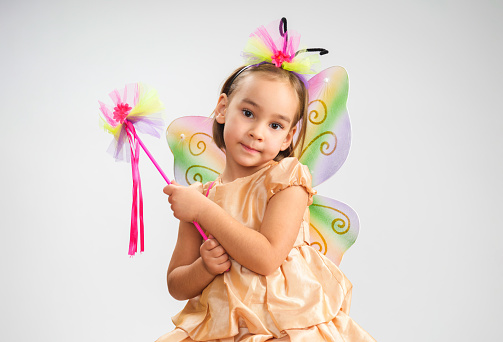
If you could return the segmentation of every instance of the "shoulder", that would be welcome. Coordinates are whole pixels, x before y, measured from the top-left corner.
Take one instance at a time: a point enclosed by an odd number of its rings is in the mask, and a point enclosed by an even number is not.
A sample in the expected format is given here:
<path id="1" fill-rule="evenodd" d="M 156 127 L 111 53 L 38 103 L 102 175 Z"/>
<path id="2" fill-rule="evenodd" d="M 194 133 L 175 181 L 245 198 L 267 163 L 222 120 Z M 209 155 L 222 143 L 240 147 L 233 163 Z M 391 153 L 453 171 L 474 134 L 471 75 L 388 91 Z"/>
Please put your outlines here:
<path id="1" fill-rule="evenodd" d="M 305 189 L 309 196 L 310 202 L 312 197 L 316 192 L 316 191 L 312 189 L 311 182 L 312 178 L 310 173 L 308 167 L 302 164 L 294 157 L 288 157 L 290 158 L 285 158 L 268 169 L 265 176 L 265 185 L 268 191 L 267 199 L 269 200 L 272 196 L 280 191 L 292 186 L 300 186 Z"/>
<path id="2" fill-rule="evenodd" d="M 306 178 L 311 184 L 311 175 L 307 166 L 300 163 L 297 158 L 293 157 L 289 157 L 283 159 L 279 162 L 269 168 L 267 172 L 267 177 L 272 178 L 286 177 L 291 178 Z"/>

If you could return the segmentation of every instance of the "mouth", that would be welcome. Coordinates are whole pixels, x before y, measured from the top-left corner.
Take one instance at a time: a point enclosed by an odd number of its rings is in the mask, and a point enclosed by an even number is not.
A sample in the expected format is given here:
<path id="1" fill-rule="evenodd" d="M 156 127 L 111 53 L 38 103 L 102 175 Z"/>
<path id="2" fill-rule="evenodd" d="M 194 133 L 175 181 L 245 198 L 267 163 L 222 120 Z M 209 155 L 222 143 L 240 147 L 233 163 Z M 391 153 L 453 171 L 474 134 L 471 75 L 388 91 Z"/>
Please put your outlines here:
<path id="1" fill-rule="evenodd" d="M 241 144 L 241 145 L 245 151 L 252 153 L 258 153 L 261 152 L 257 150 L 246 145 L 242 143 Z"/>

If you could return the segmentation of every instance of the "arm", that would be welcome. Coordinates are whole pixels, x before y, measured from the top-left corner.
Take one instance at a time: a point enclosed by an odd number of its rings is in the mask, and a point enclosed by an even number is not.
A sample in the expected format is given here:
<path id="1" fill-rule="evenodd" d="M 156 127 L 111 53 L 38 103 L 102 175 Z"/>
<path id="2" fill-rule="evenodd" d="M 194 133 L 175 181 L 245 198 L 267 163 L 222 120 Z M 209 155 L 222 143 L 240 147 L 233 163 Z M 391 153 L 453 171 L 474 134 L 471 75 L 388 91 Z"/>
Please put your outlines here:
<path id="1" fill-rule="evenodd" d="M 194 226 L 190 223 L 180 221 L 178 237 L 176 245 L 168 268 L 167 277 L 167 283 L 170 294 L 176 299 L 183 300 L 195 297 L 213 280 L 216 275 L 222 273 L 230 267 L 230 262 L 226 253 L 216 240 L 210 238 L 201 245 L 202 240 Z"/>
<path id="2" fill-rule="evenodd" d="M 304 188 L 296 185 L 283 190 L 274 195 L 268 203 L 262 224 L 259 232 L 246 227 L 229 215 L 221 208 L 198 192 L 185 187 L 170 185 L 165 188 L 165 192 L 169 195 L 175 217 L 188 220 L 196 220 L 217 239 L 229 254 L 242 265 L 259 274 L 268 275 L 279 267 L 286 258 L 294 244 L 308 201 L 308 195 Z M 193 203 L 190 210 L 185 203 Z"/>

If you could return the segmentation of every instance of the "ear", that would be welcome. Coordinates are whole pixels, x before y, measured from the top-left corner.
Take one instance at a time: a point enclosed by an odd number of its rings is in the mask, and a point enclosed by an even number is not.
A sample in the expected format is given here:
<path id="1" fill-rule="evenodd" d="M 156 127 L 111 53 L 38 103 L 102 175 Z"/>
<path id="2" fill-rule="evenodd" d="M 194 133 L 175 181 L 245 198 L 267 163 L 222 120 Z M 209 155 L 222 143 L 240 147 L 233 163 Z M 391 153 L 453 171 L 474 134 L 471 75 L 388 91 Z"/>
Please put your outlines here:
<path id="1" fill-rule="evenodd" d="M 295 124 L 290 130 L 281 146 L 281 151 L 285 151 L 290 145 L 291 144 L 296 131 L 297 130 L 297 126 Z"/>
<path id="2" fill-rule="evenodd" d="M 226 94 L 223 93 L 219 96 L 218 100 L 217 105 L 214 111 L 215 115 L 215 120 L 220 124 L 224 124 L 225 122 L 225 112 L 227 108 L 228 102 L 228 98 Z"/>

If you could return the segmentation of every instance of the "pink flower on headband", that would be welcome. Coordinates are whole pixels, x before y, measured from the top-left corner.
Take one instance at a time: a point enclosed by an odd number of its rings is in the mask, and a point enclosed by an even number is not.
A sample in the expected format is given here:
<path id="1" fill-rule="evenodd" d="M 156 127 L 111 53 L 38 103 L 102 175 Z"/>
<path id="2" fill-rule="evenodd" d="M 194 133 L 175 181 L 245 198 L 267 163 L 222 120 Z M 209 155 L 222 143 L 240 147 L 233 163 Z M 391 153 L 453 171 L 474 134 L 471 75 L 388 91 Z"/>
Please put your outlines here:
<path id="1" fill-rule="evenodd" d="M 286 54 L 285 54 L 281 51 L 276 51 L 272 57 L 272 60 L 276 67 L 281 67 L 284 62 L 292 62 L 293 58 L 293 56 Z"/>
<path id="2" fill-rule="evenodd" d="M 277 67 L 300 74 L 312 74 L 317 72 L 316 66 L 319 62 L 318 54 L 311 54 L 303 52 L 320 52 L 325 49 L 306 49 L 300 48 L 300 34 L 292 30 L 287 30 L 286 19 L 284 18 L 270 24 L 265 27 L 261 26 L 252 33 L 242 53 L 246 65 L 253 65 L 265 62 L 274 64 Z"/>

